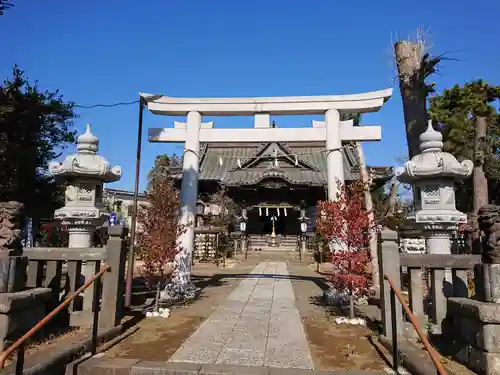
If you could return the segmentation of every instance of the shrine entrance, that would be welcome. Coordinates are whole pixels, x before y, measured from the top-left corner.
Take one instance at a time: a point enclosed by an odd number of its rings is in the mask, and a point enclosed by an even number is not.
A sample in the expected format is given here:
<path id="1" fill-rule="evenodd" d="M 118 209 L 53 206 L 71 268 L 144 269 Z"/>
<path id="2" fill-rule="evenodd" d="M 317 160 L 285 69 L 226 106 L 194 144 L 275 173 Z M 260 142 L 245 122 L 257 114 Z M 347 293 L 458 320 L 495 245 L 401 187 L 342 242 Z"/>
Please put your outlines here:
<path id="1" fill-rule="evenodd" d="M 279 235 L 287 237 L 291 236 L 295 238 L 296 236 L 300 234 L 300 223 L 299 218 L 300 214 L 300 210 L 289 207 L 283 207 L 277 208 L 273 206 L 260 205 L 248 210 L 248 214 L 247 231 L 249 235 L 272 235 L 273 231 L 273 224 L 275 235 Z"/>
<path id="2" fill-rule="evenodd" d="M 345 182 L 344 157 L 344 145 L 351 142 L 376 141 L 381 140 L 381 126 L 355 126 L 353 120 L 341 122 L 341 113 L 362 113 L 378 111 L 392 95 L 392 89 L 359 94 L 298 97 L 224 98 L 177 98 L 141 93 L 141 102 L 145 104 L 152 113 L 170 116 L 186 116 L 186 122 L 174 122 L 174 128 L 157 128 L 149 129 L 149 142 L 184 142 L 180 207 L 180 224 L 188 226 L 179 237 L 179 244 L 185 255 L 181 268 L 190 270 L 189 264 L 195 241 L 194 224 L 196 220 L 196 205 L 198 197 L 198 184 L 200 168 L 201 145 L 210 143 L 231 144 L 264 143 L 267 150 L 273 151 L 269 155 L 273 165 L 263 169 L 261 173 L 251 180 L 255 184 L 269 178 L 277 178 L 284 179 L 295 185 L 310 185 L 313 181 L 310 176 L 322 173 L 324 177 L 314 183 L 319 187 L 326 187 L 328 200 L 335 200 L 339 183 Z M 283 128 L 271 127 L 271 117 L 281 115 L 324 115 L 324 121 L 313 121 L 312 127 L 296 128 Z M 212 122 L 202 123 L 202 116 L 254 116 L 254 129 L 236 128 L 227 128 L 215 129 Z M 244 171 L 263 160 L 252 155 L 220 155 L 214 159 L 228 171 Z M 311 161 L 317 157 L 306 151 L 299 155 L 288 152 L 285 145 L 294 142 L 321 142 L 324 146 L 322 168 L 312 165 Z M 283 159 L 297 169 L 307 169 L 307 173 L 294 176 L 290 175 L 278 164 Z M 225 185 L 241 180 L 244 176 L 236 176 L 232 182 L 223 177 Z"/>

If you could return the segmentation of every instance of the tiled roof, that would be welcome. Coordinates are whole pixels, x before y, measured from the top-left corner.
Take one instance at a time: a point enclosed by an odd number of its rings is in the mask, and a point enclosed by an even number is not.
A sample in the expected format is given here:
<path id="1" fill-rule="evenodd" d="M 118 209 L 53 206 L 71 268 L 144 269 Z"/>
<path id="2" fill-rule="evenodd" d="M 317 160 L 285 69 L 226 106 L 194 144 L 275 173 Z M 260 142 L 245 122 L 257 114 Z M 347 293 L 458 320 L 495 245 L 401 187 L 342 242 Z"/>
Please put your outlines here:
<path id="1" fill-rule="evenodd" d="M 200 180 L 216 180 L 228 185 L 253 185 L 266 178 L 273 177 L 279 177 L 292 183 L 299 184 L 323 185 L 327 184 L 327 168 L 325 146 L 318 143 L 314 144 L 310 143 L 280 144 L 259 144 L 237 145 L 205 144 L 201 147 Z M 357 161 L 352 151 L 348 149 L 342 149 L 344 160 L 344 175 L 346 180 L 358 179 L 358 175 L 354 171 L 357 166 Z M 269 152 L 272 147 L 280 149 L 279 156 L 288 153 L 292 154 L 291 159 L 295 159 L 294 154 L 298 154 L 296 165 L 285 158 L 279 158 L 279 167 L 273 167 L 271 163 L 273 159 Z M 239 169 L 238 158 L 243 167 Z M 223 161 L 222 166 L 220 162 L 221 156 Z"/>

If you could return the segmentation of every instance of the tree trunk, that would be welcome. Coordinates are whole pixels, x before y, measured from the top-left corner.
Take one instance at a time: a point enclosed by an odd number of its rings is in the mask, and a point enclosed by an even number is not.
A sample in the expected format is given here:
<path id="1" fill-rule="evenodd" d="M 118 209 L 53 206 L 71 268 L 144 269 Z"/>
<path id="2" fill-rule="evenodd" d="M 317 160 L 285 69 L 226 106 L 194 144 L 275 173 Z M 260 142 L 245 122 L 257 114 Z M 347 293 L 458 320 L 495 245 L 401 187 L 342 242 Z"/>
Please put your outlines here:
<path id="1" fill-rule="evenodd" d="M 361 175 L 364 191 L 365 206 L 368 213 L 368 217 L 370 232 L 370 256 L 371 264 L 372 286 L 372 292 L 374 293 L 374 297 L 378 298 L 380 289 L 379 284 L 378 256 L 377 251 L 377 239 L 374 222 L 375 217 L 374 212 L 372 196 L 370 190 L 372 179 L 367 170 L 366 162 L 362 146 L 360 142 L 356 142 L 356 150 L 358 154 L 360 168 L 361 170 Z"/>
<path id="2" fill-rule="evenodd" d="M 355 318 L 355 314 L 354 291 L 352 280 L 349 284 L 349 316 L 351 319 Z M 349 259 L 349 270 L 352 275 L 352 261 L 353 260 Z"/>
<path id="3" fill-rule="evenodd" d="M 398 187 L 398 183 L 399 182 L 395 181 L 391 184 L 391 190 L 389 198 L 388 206 L 388 210 L 387 211 L 386 216 L 389 217 L 393 215 L 395 211 L 395 207 L 397 199 Z"/>
<path id="4" fill-rule="evenodd" d="M 487 135 L 488 123 L 486 117 L 477 116 L 475 122 L 476 127 L 475 131 L 474 148 L 473 191 L 473 207 L 472 236 L 472 244 L 473 252 L 476 253 L 480 252 L 480 236 L 477 218 L 477 214 L 481 208 L 489 203 L 488 190 L 488 183 L 484 169 L 484 147 Z"/>
<path id="5" fill-rule="evenodd" d="M 354 296 L 352 290 L 349 295 L 349 316 L 351 319 L 355 318 L 356 314 L 355 313 L 354 300 Z"/>
<path id="6" fill-rule="evenodd" d="M 400 90 L 403 104 L 409 160 L 420 153 L 420 146 L 419 139 L 420 135 L 426 131 L 428 118 L 426 104 L 427 93 L 423 71 L 423 65 L 424 47 L 422 43 L 405 40 L 396 42 L 394 46 L 394 50 L 398 74 Z M 417 206 L 420 199 L 420 194 L 419 190 L 413 186 L 413 204 Z"/>
<path id="7" fill-rule="evenodd" d="M 424 47 L 422 43 L 403 40 L 395 43 L 394 50 L 398 73 L 399 83 L 403 106 L 409 155 L 409 159 L 420 153 L 419 144 L 419 136 L 427 129 L 427 113 L 426 102 L 427 92 L 423 73 L 423 65 Z"/>

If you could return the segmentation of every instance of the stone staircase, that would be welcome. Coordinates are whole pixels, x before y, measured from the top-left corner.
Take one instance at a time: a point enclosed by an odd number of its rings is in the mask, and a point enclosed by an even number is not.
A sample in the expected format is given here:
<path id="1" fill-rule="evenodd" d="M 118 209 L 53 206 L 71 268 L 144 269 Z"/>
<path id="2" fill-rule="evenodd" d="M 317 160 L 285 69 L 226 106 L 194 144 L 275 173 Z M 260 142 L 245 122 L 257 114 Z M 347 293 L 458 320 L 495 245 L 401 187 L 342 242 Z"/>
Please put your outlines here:
<path id="1" fill-rule="evenodd" d="M 261 249 L 263 251 L 297 251 L 297 236 L 292 236 L 282 237 L 276 240 L 279 246 L 268 246 L 268 240 L 267 236 L 255 235 L 249 235 L 249 250 L 257 250 Z"/>
<path id="2" fill-rule="evenodd" d="M 315 261 L 312 253 L 304 253 L 300 254 L 297 250 L 278 250 L 274 249 L 260 250 L 249 250 L 247 254 L 247 260 L 254 260 L 259 262 L 272 261 L 298 261 L 307 262 L 311 263 Z M 240 261 L 245 258 L 245 253 L 241 253 L 236 256 Z"/>

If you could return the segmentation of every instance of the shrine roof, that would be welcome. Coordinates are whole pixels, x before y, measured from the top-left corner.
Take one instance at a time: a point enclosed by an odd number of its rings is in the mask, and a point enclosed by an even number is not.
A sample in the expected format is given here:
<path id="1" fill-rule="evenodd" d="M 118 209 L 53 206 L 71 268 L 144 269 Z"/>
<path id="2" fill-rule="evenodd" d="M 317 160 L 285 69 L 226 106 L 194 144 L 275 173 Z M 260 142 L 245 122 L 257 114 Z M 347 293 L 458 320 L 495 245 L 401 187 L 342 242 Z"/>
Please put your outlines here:
<path id="1" fill-rule="evenodd" d="M 279 178 L 287 181 L 292 184 L 299 184 L 323 186 L 327 184 L 327 156 L 324 143 L 314 142 L 296 142 L 292 143 L 227 144 L 206 143 L 201 145 L 200 156 L 200 169 L 199 180 L 211 181 L 217 181 L 229 186 L 254 185 L 267 178 Z M 346 181 L 360 179 L 359 162 L 356 152 L 352 147 L 347 146 L 341 150 L 344 160 L 344 175 Z M 375 179 L 389 179 L 392 175 L 392 169 L 388 167 L 373 167 Z M 279 150 L 279 165 L 275 166 L 273 162 L 274 158 L 271 151 Z"/>

